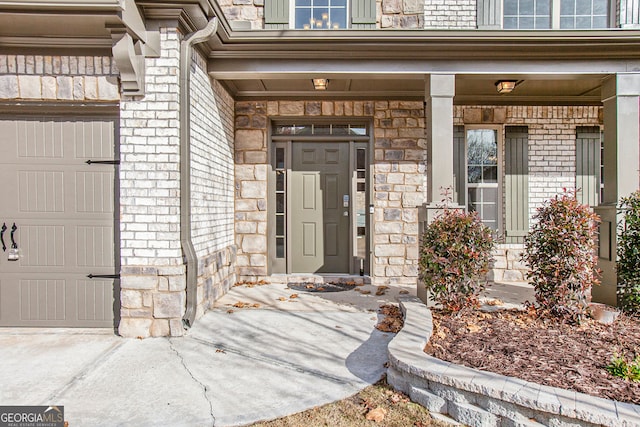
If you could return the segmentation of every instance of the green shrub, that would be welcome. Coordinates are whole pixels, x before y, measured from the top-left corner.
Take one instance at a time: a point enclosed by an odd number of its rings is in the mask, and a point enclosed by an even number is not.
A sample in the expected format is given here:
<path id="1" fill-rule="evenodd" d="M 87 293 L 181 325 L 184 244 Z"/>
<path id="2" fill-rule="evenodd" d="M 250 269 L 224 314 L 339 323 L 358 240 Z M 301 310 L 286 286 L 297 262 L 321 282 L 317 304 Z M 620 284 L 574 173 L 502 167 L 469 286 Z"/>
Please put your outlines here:
<path id="1" fill-rule="evenodd" d="M 636 355 L 633 361 L 629 362 L 622 356 L 615 353 L 610 363 L 605 368 L 611 375 L 635 382 L 640 382 L 640 355 Z"/>
<path id="2" fill-rule="evenodd" d="M 640 190 L 633 193 L 631 196 L 621 199 L 619 205 L 619 210 L 622 215 L 622 219 L 618 225 L 618 235 L 617 258 L 616 268 L 618 279 L 618 302 L 622 310 L 628 313 L 637 315 L 640 314 Z"/>
<path id="3" fill-rule="evenodd" d="M 525 250 L 522 259 L 530 265 L 528 276 L 529 282 L 534 286 L 537 307 L 544 314 L 548 314 L 573 322 L 580 322 L 583 317 L 588 315 L 588 306 L 591 296 L 591 287 L 599 283 L 598 276 L 595 240 L 597 231 L 598 216 L 590 211 L 589 207 L 578 202 L 574 192 L 569 192 L 565 189 L 563 193 L 548 201 L 534 214 L 534 226 L 525 238 Z"/>
<path id="4" fill-rule="evenodd" d="M 426 287 L 432 294 L 435 301 L 442 305 L 445 310 L 456 311 L 478 305 L 478 298 L 486 283 L 486 275 L 490 266 L 494 244 L 491 230 L 483 224 L 475 212 L 468 213 L 462 210 L 446 208 L 427 226 L 423 236 L 420 253 L 420 276 Z"/>

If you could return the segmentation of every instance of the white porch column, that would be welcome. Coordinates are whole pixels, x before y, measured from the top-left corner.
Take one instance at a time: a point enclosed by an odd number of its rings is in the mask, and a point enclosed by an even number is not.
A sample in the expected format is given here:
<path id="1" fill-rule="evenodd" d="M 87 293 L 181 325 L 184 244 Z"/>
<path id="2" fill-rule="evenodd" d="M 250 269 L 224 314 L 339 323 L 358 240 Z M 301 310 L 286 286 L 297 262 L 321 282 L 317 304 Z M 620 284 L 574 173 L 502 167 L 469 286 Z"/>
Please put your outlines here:
<path id="1" fill-rule="evenodd" d="M 599 267 L 603 270 L 602 285 L 593 289 L 593 300 L 616 306 L 616 289 L 617 277 L 615 272 L 616 250 L 616 227 L 618 220 L 616 205 L 620 197 L 629 195 L 640 187 L 640 73 L 626 73 L 613 75 L 606 78 L 602 87 L 602 98 L 604 109 L 604 192 L 602 204 L 595 209 L 602 219 L 600 230 L 599 255 Z"/>
<path id="2" fill-rule="evenodd" d="M 455 74 L 433 74 L 426 77 L 425 82 L 425 112 L 428 149 L 427 153 L 428 169 L 428 200 L 430 207 L 440 203 L 442 197 L 442 189 L 447 188 L 454 189 L 453 152 L 453 98 L 455 94 Z"/>

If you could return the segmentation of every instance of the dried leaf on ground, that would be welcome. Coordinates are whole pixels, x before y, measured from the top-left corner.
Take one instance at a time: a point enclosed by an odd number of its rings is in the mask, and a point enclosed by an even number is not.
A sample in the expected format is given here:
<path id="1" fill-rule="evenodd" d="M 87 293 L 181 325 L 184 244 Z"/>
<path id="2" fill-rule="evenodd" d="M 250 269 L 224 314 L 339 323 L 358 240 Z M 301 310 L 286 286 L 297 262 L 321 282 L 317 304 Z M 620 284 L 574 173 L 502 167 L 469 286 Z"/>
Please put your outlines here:
<path id="1" fill-rule="evenodd" d="M 404 289 L 403 289 L 399 291 L 399 294 L 405 295 L 411 293 L 408 290 Z"/>
<path id="2" fill-rule="evenodd" d="M 387 410 L 381 407 L 376 407 L 378 408 L 373 409 L 367 413 L 366 418 L 368 420 L 376 422 L 382 422 L 387 414 Z"/>
<path id="3" fill-rule="evenodd" d="M 359 290 L 360 293 L 364 295 L 372 294 L 371 293 L 371 291 L 369 290 Z"/>
<path id="4" fill-rule="evenodd" d="M 217 348 L 215 352 L 218 353 L 226 353 L 223 349 Z"/>
<path id="5" fill-rule="evenodd" d="M 288 297 L 291 299 L 293 299 L 298 298 L 298 294 L 294 294 L 296 293 L 292 294 Z"/>
<path id="6" fill-rule="evenodd" d="M 490 299 L 486 301 L 486 304 L 490 306 L 503 306 L 504 304 L 504 302 L 502 300 L 498 299 Z"/>
<path id="7" fill-rule="evenodd" d="M 388 286 L 378 286 L 376 291 L 376 295 L 379 296 L 381 296 L 385 294 L 387 289 L 388 289 Z"/>
<path id="8" fill-rule="evenodd" d="M 402 328 L 403 324 L 403 317 L 401 311 L 397 306 L 389 304 L 385 304 L 380 307 L 380 314 L 385 316 L 376 326 L 377 329 L 384 332 L 390 332 L 395 333 L 399 332 Z"/>
<path id="9" fill-rule="evenodd" d="M 288 299 L 285 297 L 279 297 L 278 300 L 281 301 L 285 301 Z"/>
<path id="10" fill-rule="evenodd" d="M 234 313 L 234 310 L 233 309 L 229 309 L 228 308 L 227 313 L 230 314 Z"/>

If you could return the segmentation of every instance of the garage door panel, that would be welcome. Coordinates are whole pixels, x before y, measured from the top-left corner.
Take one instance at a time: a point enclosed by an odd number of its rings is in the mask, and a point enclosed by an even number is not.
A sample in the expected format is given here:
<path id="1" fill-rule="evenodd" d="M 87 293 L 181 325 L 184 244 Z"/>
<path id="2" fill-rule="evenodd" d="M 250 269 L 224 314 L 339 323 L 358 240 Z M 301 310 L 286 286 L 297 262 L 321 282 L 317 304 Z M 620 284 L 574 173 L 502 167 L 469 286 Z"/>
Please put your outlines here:
<path id="1" fill-rule="evenodd" d="M 113 198 L 114 190 L 114 173 L 107 171 L 81 171 L 75 173 L 75 205 L 74 210 L 78 213 L 105 213 L 112 214 L 114 209 L 114 202 Z"/>
<path id="2" fill-rule="evenodd" d="M 88 321 L 110 321 L 112 317 L 113 307 L 113 281 L 99 280 L 94 279 L 90 280 L 77 280 L 75 288 L 76 304 L 78 308 L 78 320 Z"/>
<path id="3" fill-rule="evenodd" d="M 16 241 L 22 252 L 19 262 L 20 267 L 61 267 L 65 266 L 65 226 L 59 225 L 29 225 L 22 226 L 17 230 L 21 234 L 17 235 Z"/>
<path id="4" fill-rule="evenodd" d="M 114 135 L 115 131 L 115 123 L 112 121 L 107 121 L 103 122 L 85 122 L 80 126 L 76 126 L 75 133 L 73 140 L 73 147 L 76 159 L 103 159 L 108 160 L 114 158 L 114 145 L 105 140 L 105 135 Z"/>
<path id="5" fill-rule="evenodd" d="M 76 252 L 76 263 L 78 267 L 104 267 L 112 269 L 114 266 L 114 258 L 113 227 L 107 226 L 78 226 L 76 229 L 76 240 L 75 244 Z M 93 268 L 92 271 L 97 271 Z"/>
<path id="6" fill-rule="evenodd" d="M 19 286 L 20 292 L 20 320 L 24 322 L 35 321 L 45 321 L 49 320 L 58 321 L 66 320 L 66 303 L 65 299 L 66 289 L 66 280 L 20 280 Z"/>
<path id="7" fill-rule="evenodd" d="M 4 118 L 0 120 L 0 227 L 4 222 L 8 228 L 4 235 L 7 251 L 0 253 L 0 326 L 42 326 L 113 327 L 115 297 L 113 276 L 117 273 L 117 246 L 115 242 L 115 168 L 113 164 L 87 164 L 86 160 L 114 160 L 116 127 L 115 119 L 38 118 L 34 117 Z M 8 251 L 11 245 L 10 233 L 13 222 L 18 226 L 14 236 L 20 252 L 20 260 L 8 261 Z M 88 275 L 101 275 L 108 276 L 89 279 Z"/>
<path id="8" fill-rule="evenodd" d="M 19 170 L 17 174 L 18 176 L 18 193 L 20 212 L 37 212 L 41 213 L 54 212 L 65 212 L 64 193 L 64 172 L 60 171 L 33 171 Z"/>

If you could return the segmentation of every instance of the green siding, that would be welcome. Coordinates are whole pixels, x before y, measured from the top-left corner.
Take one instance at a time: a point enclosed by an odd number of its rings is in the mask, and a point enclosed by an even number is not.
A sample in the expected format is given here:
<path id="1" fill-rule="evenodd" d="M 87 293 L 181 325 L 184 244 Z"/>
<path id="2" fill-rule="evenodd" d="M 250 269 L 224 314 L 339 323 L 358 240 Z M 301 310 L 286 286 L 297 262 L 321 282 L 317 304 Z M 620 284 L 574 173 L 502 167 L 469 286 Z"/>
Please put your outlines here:
<path id="1" fill-rule="evenodd" d="M 505 224 L 505 243 L 523 243 L 524 237 L 528 231 L 529 225 L 528 220 L 529 216 L 528 193 L 528 127 L 505 127 L 505 205 L 506 209 Z"/>
<path id="2" fill-rule="evenodd" d="M 352 0 L 351 7 L 351 29 L 376 29 L 376 4 L 375 0 Z"/>
<path id="3" fill-rule="evenodd" d="M 264 7 L 264 20 L 266 29 L 286 29 L 289 25 L 289 0 L 265 0 Z"/>
<path id="4" fill-rule="evenodd" d="M 465 135 L 464 126 L 454 126 L 454 130 L 453 141 L 454 145 L 453 149 L 455 182 L 455 191 L 457 195 L 457 203 L 461 206 L 466 206 L 466 175 L 465 171 L 466 167 L 465 142 Z"/>
<path id="5" fill-rule="evenodd" d="M 592 206 L 597 206 L 599 203 L 600 187 L 601 145 L 601 132 L 599 127 L 578 127 L 576 130 L 576 189 L 578 190 L 577 197 L 580 202 Z"/>

